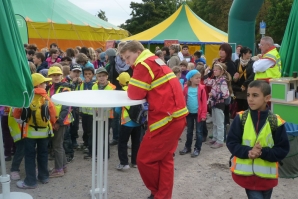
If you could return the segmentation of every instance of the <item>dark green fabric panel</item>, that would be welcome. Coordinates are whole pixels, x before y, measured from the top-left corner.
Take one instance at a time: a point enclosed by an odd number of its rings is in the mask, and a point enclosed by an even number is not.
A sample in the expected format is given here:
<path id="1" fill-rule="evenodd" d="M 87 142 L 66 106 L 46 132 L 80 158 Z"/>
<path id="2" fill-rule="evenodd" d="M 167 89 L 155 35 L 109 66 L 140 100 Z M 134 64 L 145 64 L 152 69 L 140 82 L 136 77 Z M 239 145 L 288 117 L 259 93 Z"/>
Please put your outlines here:
<path id="1" fill-rule="evenodd" d="M 185 6 L 184 4 L 181 10 L 181 11 L 175 21 L 164 31 L 154 38 L 151 40 L 159 40 L 157 41 L 168 39 L 177 39 L 180 41 L 188 41 L 190 42 L 195 41 L 199 42 L 200 41 L 194 33 L 191 27 L 186 14 Z"/>

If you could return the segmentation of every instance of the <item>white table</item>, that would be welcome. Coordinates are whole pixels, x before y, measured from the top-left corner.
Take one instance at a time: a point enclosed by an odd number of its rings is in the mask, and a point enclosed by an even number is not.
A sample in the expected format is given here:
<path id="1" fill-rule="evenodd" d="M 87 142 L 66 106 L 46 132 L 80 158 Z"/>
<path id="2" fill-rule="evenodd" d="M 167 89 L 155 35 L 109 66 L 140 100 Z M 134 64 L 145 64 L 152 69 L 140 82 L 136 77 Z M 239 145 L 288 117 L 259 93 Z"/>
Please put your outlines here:
<path id="1" fill-rule="evenodd" d="M 107 173 L 108 169 L 108 161 L 104 161 L 103 156 L 102 149 L 104 148 L 105 155 L 104 156 L 106 160 L 108 156 L 108 132 L 108 113 L 110 108 L 114 107 L 118 107 L 136 105 L 144 103 L 146 99 L 142 100 L 132 100 L 128 98 L 126 91 L 106 90 L 85 90 L 83 91 L 75 91 L 59 93 L 52 96 L 52 101 L 56 104 L 79 107 L 89 107 L 93 108 L 93 124 L 92 157 L 92 188 L 90 192 L 92 199 L 107 199 L 108 187 Z M 97 152 L 97 158 L 95 153 L 96 147 L 96 130 L 98 130 L 97 143 L 98 143 Z M 96 122 L 98 122 L 97 129 L 96 128 Z M 104 122 L 105 124 L 105 130 L 104 127 Z M 104 133 L 106 134 L 104 137 Z"/>

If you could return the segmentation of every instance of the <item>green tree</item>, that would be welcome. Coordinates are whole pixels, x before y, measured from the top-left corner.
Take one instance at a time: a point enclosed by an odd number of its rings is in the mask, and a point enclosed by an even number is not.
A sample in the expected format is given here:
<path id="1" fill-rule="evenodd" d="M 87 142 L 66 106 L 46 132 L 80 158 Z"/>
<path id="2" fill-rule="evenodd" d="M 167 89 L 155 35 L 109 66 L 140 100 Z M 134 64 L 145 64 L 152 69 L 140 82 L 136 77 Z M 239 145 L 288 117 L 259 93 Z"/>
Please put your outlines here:
<path id="1" fill-rule="evenodd" d="M 108 21 L 108 18 L 106 16 L 104 11 L 100 10 L 99 12 L 98 10 L 97 16 L 101 19 L 105 21 Z"/>
<path id="2" fill-rule="evenodd" d="M 179 5 L 179 2 L 175 0 L 143 0 L 143 3 L 139 3 L 131 2 L 130 7 L 132 10 L 131 14 L 131 18 L 127 20 L 126 21 L 125 23 L 120 25 L 120 27 L 127 30 L 132 34 L 136 34 L 143 31 L 148 29 L 156 25 L 161 22 L 167 18 L 176 11 L 176 7 L 177 9 Z"/>

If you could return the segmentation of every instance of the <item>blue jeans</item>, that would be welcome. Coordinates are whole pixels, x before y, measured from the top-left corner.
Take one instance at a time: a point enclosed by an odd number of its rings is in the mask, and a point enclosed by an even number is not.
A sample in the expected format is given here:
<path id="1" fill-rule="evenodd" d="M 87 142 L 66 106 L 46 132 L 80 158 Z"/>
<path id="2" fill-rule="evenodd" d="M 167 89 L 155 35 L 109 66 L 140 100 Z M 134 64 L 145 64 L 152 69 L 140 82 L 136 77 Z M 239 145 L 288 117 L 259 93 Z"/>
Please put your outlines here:
<path id="1" fill-rule="evenodd" d="M 193 134 L 194 126 L 196 123 L 196 139 L 195 148 L 200 151 L 201 149 L 203 137 L 202 126 L 202 122 L 197 122 L 197 120 L 198 114 L 194 113 L 189 113 L 186 118 L 187 122 L 187 139 L 185 145 L 185 146 L 187 149 L 191 149 L 193 138 Z"/>
<path id="2" fill-rule="evenodd" d="M 250 190 L 246 189 L 246 193 L 248 197 L 248 199 L 270 199 L 272 194 L 273 189 L 268 190 L 264 191 Z"/>
<path id="3" fill-rule="evenodd" d="M 33 139 L 27 138 L 25 139 L 24 140 L 25 160 L 25 165 L 26 177 L 24 181 L 26 185 L 30 186 L 34 186 L 37 184 L 36 173 L 36 165 L 35 161 L 36 157 L 36 152 L 37 154 L 38 174 L 38 178 L 40 181 L 44 181 L 48 179 L 49 178 L 48 165 L 48 148 L 47 148 L 49 140 L 48 138 L 37 139 Z M 35 150 L 35 148 L 37 144 L 37 148 Z"/>
<path id="4" fill-rule="evenodd" d="M 13 158 L 11 168 L 10 172 L 11 170 L 11 172 L 18 171 L 19 173 L 20 169 L 19 168 L 22 161 L 24 157 L 24 139 L 22 139 L 20 140 L 16 142 L 15 141 L 16 151 Z"/>

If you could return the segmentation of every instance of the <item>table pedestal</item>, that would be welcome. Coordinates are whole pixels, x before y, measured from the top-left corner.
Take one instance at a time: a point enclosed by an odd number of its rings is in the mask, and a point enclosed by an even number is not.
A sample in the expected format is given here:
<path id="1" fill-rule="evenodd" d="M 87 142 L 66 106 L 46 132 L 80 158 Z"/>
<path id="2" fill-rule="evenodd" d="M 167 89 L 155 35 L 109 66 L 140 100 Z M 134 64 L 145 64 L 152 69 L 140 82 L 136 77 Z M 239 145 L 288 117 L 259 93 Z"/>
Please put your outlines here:
<path id="1" fill-rule="evenodd" d="M 108 115 L 109 109 L 105 108 L 93 108 L 93 122 L 92 145 L 92 188 L 90 192 L 92 199 L 107 199 L 108 187 L 107 172 L 108 174 L 108 150 L 109 134 Z M 97 144 L 97 150 L 95 149 Z M 97 131 L 97 136 L 96 134 Z"/>

